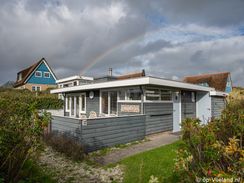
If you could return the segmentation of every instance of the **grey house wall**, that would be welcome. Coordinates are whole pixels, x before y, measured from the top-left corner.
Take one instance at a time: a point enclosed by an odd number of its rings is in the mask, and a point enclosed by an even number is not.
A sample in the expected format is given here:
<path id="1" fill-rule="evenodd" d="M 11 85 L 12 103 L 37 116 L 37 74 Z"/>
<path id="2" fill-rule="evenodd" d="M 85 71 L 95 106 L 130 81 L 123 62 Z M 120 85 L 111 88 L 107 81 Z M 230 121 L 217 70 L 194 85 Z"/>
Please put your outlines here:
<path id="1" fill-rule="evenodd" d="M 54 132 L 59 132 L 68 134 L 68 135 L 81 143 L 85 148 L 88 152 L 103 148 L 104 147 L 108 147 L 113 146 L 118 144 L 122 144 L 138 140 L 144 139 L 145 135 L 145 115 L 136 115 L 138 116 L 133 116 L 113 117 L 107 118 L 87 119 L 87 126 L 82 125 L 82 121 L 79 119 L 75 119 L 64 117 L 53 116 L 51 124 L 51 130 Z"/>
<path id="2" fill-rule="evenodd" d="M 94 98 L 92 99 L 89 98 L 89 92 L 91 91 L 86 92 L 86 114 L 88 118 L 91 111 L 95 111 L 98 117 L 99 113 L 99 109 L 100 111 L 99 106 L 100 106 L 99 101 L 100 103 L 99 94 L 100 96 L 99 90 L 95 90 L 93 91 L 94 93 Z"/>
<path id="3" fill-rule="evenodd" d="M 221 113 L 224 108 L 225 108 L 226 102 L 224 97 L 220 97 L 214 96 L 216 97 L 211 97 L 211 105 L 212 105 L 211 109 L 212 117 L 213 117 L 217 118 L 221 116 Z"/>
<path id="4" fill-rule="evenodd" d="M 144 113 L 146 116 L 146 135 L 166 131 L 173 130 L 173 103 L 144 103 Z"/>

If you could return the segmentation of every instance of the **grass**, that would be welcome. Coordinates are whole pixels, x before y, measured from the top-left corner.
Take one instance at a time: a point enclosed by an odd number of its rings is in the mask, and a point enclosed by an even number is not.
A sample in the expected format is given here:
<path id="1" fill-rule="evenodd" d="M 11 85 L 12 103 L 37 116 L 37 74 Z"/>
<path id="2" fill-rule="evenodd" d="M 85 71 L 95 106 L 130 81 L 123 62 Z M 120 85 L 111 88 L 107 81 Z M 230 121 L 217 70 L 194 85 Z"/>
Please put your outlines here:
<path id="1" fill-rule="evenodd" d="M 176 157 L 176 151 L 180 146 L 182 142 L 181 141 L 177 141 L 177 142 L 167 145 L 148 151 L 129 157 L 125 159 L 118 163 L 125 166 L 125 169 L 124 182 L 127 183 L 135 182 L 140 183 L 148 183 L 149 180 L 151 175 L 152 175 L 159 178 L 159 182 L 179 182 L 179 177 L 173 173 L 174 164 L 174 160 Z"/>

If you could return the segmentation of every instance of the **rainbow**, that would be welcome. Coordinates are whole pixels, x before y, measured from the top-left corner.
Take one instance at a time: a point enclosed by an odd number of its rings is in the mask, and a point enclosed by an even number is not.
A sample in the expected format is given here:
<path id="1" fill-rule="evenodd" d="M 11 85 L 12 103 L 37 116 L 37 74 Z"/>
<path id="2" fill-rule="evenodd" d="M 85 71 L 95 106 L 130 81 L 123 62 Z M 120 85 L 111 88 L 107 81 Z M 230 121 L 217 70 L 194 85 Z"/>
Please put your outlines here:
<path id="1" fill-rule="evenodd" d="M 109 55 L 118 49 L 124 46 L 125 45 L 130 43 L 136 40 L 140 40 L 143 36 L 147 34 L 148 33 L 144 33 L 140 34 L 134 37 L 128 39 L 110 48 L 103 53 L 94 58 L 91 62 L 89 62 L 86 64 L 85 65 L 80 72 L 80 75 L 83 75 L 95 65 L 101 61 L 102 61 L 102 59 Z M 148 34 L 153 34 L 155 32 L 159 30 L 157 29 L 153 31 Z"/>

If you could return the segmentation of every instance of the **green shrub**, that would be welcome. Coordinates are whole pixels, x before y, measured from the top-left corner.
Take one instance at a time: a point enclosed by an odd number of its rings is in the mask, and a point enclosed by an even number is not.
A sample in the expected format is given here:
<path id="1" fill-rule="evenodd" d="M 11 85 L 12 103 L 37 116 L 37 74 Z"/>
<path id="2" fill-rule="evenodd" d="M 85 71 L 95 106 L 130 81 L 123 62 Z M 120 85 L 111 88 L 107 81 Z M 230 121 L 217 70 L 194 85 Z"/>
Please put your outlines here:
<path id="1" fill-rule="evenodd" d="M 0 168 L 1 176 L 5 182 L 16 182 L 22 178 L 20 173 L 25 163 L 29 159 L 35 159 L 36 155 L 41 148 L 41 140 L 43 133 L 43 127 L 47 124 L 50 119 L 46 113 L 40 118 L 34 105 L 30 105 L 24 102 L 21 102 L 17 100 L 12 100 L 12 98 L 0 98 L 0 162 Z"/>
<path id="2" fill-rule="evenodd" d="M 175 165 L 175 171 L 182 176 L 182 182 L 193 182 L 200 178 L 228 178 L 242 181 L 244 169 L 244 152 L 243 148 L 244 142 L 243 143 L 244 125 L 244 99 L 239 101 L 233 101 L 229 103 L 219 119 L 214 119 L 206 125 L 202 125 L 198 119 L 186 119 L 182 124 L 182 138 L 184 143 L 184 147 L 178 151 L 178 154 Z"/>
<path id="3" fill-rule="evenodd" d="M 79 161 L 84 159 L 84 149 L 82 145 L 78 142 L 73 139 L 69 134 L 53 133 L 49 133 L 51 134 L 46 134 L 44 138 L 45 142 L 55 150 L 61 153 L 74 160 L 78 160 Z"/>
<path id="4" fill-rule="evenodd" d="M 13 101 L 19 102 L 21 103 L 25 103 L 32 106 L 37 109 L 61 109 L 63 106 L 63 100 L 58 99 L 57 95 L 44 92 L 32 92 L 26 89 L 22 90 L 12 89 L 6 89 L 0 88 L 0 98 L 6 99 L 10 99 Z"/>

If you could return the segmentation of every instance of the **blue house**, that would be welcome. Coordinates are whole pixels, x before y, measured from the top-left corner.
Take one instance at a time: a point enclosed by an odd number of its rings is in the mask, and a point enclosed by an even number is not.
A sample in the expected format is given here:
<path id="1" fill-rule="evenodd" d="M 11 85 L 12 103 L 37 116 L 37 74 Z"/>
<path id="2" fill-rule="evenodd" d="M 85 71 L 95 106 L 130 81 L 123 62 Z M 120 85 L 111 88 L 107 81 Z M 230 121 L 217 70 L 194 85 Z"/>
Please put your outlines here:
<path id="1" fill-rule="evenodd" d="M 51 68 L 48 64 L 44 57 L 40 60 L 36 63 L 25 69 L 24 69 L 17 73 L 17 79 L 14 85 L 15 88 L 22 89 L 28 89 L 32 91 L 42 91 L 47 89 L 48 88 L 52 88 L 56 87 L 56 81 L 57 79 L 54 73 Z"/>

